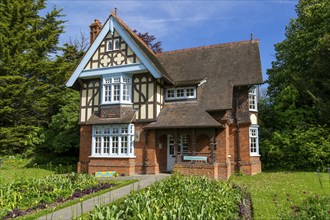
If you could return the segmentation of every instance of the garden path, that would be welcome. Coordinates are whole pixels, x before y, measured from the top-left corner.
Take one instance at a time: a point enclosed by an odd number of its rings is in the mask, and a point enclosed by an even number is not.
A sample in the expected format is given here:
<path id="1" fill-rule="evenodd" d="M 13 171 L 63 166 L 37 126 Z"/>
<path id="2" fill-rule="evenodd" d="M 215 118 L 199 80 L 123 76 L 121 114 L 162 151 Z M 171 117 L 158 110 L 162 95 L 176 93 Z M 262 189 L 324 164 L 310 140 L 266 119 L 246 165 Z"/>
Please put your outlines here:
<path id="1" fill-rule="evenodd" d="M 155 175 L 139 175 L 120 177 L 115 178 L 119 180 L 130 179 L 137 179 L 141 180 L 131 184 L 114 190 L 95 197 L 89 199 L 82 202 L 59 210 L 41 217 L 37 220 L 45 220 L 49 219 L 56 220 L 67 220 L 81 216 L 82 214 L 93 210 L 96 205 L 103 206 L 129 194 L 134 191 L 144 188 L 155 183 L 156 182 L 161 180 L 166 177 L 170 176 L 170 174 L 159 174 Z"/>

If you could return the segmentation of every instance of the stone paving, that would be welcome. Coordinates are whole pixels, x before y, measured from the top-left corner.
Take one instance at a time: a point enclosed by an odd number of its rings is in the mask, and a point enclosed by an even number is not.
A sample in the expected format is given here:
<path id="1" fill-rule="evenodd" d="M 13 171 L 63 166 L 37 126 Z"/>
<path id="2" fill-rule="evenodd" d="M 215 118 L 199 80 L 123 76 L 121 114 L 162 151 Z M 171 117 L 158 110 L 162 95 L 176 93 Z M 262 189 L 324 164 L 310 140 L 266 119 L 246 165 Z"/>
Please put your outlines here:
<path id="1" fill-rule="evenodd" d="M 145 188 L 150 185 L 167 177 L 171 174 L 158 174 L 156 175 L 139 175 L 119 177 L 116 177 L 113 179 L 120 180 L 139 179 L 139 181 L 103 194 L 89 199 L 71 206 L 67 207 L 46 215 L 37 219 L 41 220 L 68 220 L 80 216 L 84 213 L 88 212 L 94 209 L 96 205 L 103 206 L 129 194 L 134 191 Z"/>

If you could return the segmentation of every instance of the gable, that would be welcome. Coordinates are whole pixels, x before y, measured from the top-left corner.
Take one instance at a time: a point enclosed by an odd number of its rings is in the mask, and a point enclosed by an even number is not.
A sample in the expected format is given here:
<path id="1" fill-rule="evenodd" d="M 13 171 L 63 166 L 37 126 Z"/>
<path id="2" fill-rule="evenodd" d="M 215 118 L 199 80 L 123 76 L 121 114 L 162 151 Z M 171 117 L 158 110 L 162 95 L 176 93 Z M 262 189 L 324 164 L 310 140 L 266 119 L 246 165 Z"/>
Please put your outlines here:
<path id="1" fill-rule="evenodd" d="M 112 14 L 105 23 L 100 32 L 94 41 L 90 46 L 82 59 L 66 84 L 67 87 L 73 87 L 77 88 L 77 82 L 78 78 L 89 78 L 118 73 L 127 73 L 131 74 L 148 71 L 152 74 L 154 78 L 160 78 L 164 77 L 169 79 L 166 75 L 164 76 L 164 71 L 159 64 L 155 56 L 146 45 L 142 43 L 138 36 L 135 34 L 119 19 L 114 15 Z M 114 51 L 106 51 L 107 39 L 120 39 L 120 45 L 123 49 L 116 52 Z"/>
<path id="2" fill-rule="evenodd" d="M 104 38 L 88 62 L 84 69 L 85 70 L 117 66 L 122 65 L 141 63 L 140 59 L 136 55 L 133 51 L 119 34 L 116 30 L 112 35 L 109 30 L 107 34 Z M 114 45 L 118 42 L 119 48 L 114 49 Z"/>

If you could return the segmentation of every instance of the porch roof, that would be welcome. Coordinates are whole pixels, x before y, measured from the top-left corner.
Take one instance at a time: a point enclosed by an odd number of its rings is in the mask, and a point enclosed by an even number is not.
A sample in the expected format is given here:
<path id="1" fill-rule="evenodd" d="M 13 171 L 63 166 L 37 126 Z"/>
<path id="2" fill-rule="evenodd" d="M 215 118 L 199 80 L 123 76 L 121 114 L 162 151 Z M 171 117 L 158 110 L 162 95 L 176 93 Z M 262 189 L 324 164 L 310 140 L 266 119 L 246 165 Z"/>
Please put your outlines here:
<path id="1" fill-rule="evenodd" d="M 164 106 L 158 117 L 156 122 L 149 123 L 146 127 L 146 129 L 155 129 L 178 128 L 196 128 L 217 127 L 223 127 L 223 125 L 216 121 L 213 117 L 203 110 L 198 107 L 196 103 L 168 103 L 164 105 Z"/>

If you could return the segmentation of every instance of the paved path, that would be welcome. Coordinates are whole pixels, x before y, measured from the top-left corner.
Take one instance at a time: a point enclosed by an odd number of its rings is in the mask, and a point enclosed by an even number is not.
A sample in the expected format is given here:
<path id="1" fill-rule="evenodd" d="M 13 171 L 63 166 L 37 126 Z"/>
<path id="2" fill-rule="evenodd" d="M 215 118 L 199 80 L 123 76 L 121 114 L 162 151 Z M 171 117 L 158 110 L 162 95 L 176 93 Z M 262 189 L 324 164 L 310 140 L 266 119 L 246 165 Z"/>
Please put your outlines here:
<path id="1" fill-rule="evenodd" d="M 170 174 L 160 174 L 156 175 L 138 175 L 123 177 L 116 177 L 115 179 L 121 180 L 134 179 L 139 179 L 141 180 L 134 183 L 114 190 L 103 194 L 99 196 L 94 197 L 77 204 L 62 209 L 49 214 L 38 218 L 40 220 L 60 220 L 58 219 L 64 220 L 68 220 L 73 218 L 78 217 L 83 213 L 89 212 L 94 209 L 96 205 L 103 206 L 129 194 L 133 191 L 139 190 L 144 188 L 155 183 L 156 182 L 161 180 L 166 177 L 170 176 Z"/>

